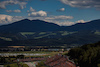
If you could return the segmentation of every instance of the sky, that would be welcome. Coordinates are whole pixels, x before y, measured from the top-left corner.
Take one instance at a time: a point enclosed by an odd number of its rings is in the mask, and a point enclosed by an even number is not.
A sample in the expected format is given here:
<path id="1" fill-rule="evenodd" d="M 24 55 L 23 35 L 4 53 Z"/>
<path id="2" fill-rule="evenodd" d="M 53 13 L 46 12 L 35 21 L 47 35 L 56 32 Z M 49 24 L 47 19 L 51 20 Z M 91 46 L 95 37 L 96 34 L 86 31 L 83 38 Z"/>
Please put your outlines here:
<path id="1" fill-rule="evenodd" d="M 68 26 L 78 23 L 85 23 L 93 20 L 100 19 L 100 0 L 0 0 L 0 25 L 2 25 L 16 22 L 17 21 L 28 18 L 28 19 L 33 20 L 38 19 L 43 20 L 48 22 L 57 24 L 61 26 Z"/>

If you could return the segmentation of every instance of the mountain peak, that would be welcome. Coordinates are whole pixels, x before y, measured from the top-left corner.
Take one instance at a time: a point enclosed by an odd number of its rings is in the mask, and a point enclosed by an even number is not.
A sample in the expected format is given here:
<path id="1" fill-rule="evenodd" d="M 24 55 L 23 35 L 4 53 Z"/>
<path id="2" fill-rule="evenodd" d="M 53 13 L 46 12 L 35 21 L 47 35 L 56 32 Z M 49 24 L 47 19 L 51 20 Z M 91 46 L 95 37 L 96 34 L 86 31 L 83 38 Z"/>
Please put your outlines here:
<path id="1" fill-rule="evenodd" d="M 31 21 L 41 22 L 45 22 L 45 21 L 37 19 Z"/>
<path id="2" fill-rule="evenodd" d="M 23 21 L 31 21 L 28 19 L 22 19 L 24 20 L 20 20 Z"/>
<path id="3" fill-rule="evenodd" d="M 48 23 L 44 21 L 40 20 L 36 19 L 38 20 L 34 20 L 24 19 L 23 20 L 15 22 L 11 24 L 5 25 L 7 26 L 2 26 L 0 27 L 0 31 L 2 31 L 2 33 L 5 29 L 5 32 L 10 32 L 8 31 L 13 32 L 34 32 L 47 31 L 55 31 L 59 29 L 61 27 L 53 23 Z"/>

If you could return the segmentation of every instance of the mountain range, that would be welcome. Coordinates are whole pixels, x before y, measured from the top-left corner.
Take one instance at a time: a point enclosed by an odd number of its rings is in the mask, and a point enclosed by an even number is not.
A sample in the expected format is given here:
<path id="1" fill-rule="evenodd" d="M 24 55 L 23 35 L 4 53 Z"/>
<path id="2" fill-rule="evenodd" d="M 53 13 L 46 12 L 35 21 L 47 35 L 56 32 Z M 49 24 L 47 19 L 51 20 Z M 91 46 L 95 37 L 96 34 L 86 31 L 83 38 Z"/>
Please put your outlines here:
<path id="1" fill-rule="evenodd" d="M 60 26 L 56 24 L 47 22 L 40 20 L 35 20 L 23 19 L 25 20 L 18 21 L 11 24 L 5 25 L 0 26 L 0 46 L 9 46 L 14 45 L 12 46 L 16 45 L 15 46 L 17 45 L 22 46 L 20 45 L 33 46 L 37 45 L 42 46 L 50 46 L 54 45 L 56 46 L 61 45 L 59 46 L 65 45 L 69 46 L 71 45 L 78 46 L 90 43 L 94 43 L 95 42 L 100 41 L 100 19 L 91 21 L 86 23 L 78 23 L 74 25 L 70 26 Z"/>
<path id="2" fill-rule="evenodd" d="M 0 26 L 0 31 L 3 32 L 39 32 L 46 31 L 44 32 L 51 31 L 78 31 L 89 30 L 93 30 L 91 31 L 96 30 L 100 30 L 100 19 L 92 21 L 85 23 L 78 23 L 74 25 L 70 26 L 60 26 L 56 24 L 47 22 L 40 20 L 33 20 L 23 19 L 25 20 L 18 21 L 11 24 L 5 25 Z"/>
<path id="3" fill-rule="evenodd" d="M 15 22 L 11 24 L 0 26 L 0 31 L 5 32 L 35 32 L 48 31 L 56 31 L 61 27 L 55 24 L 51 23 L 50 23 L 40 20 L 33 20 L 25 19 L 17 22 Z"/>

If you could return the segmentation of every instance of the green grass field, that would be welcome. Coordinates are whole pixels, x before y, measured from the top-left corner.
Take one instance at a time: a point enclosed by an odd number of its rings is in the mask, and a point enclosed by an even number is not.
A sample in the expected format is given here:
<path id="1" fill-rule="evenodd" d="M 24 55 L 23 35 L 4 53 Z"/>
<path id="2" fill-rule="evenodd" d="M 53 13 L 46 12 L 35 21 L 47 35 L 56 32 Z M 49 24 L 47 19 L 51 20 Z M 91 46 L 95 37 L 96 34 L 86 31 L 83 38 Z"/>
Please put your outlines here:
<path id="1" fill-rule="evenodd" d="M 12 41 L 12 39 L 11 38 L 1 37 L 0 38 L 1 39 L 2 39 L 6 41 Z"/>
<path id="2" fill-rule="evenodd" d="M 100 32 L 98 31 L 97 30 L 94 34 L 100 35 Z"/>

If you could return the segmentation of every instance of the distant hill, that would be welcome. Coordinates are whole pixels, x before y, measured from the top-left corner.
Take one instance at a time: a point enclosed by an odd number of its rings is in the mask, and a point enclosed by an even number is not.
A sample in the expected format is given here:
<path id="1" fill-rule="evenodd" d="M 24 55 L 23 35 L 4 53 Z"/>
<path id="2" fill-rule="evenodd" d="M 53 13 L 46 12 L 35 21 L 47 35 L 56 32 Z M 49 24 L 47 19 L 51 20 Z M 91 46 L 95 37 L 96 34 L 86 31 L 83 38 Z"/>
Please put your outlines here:
<path id="1" fill-rule="evenodd" d="M 5 32 L 35 32 L 48 31 L 56 31 L 61 27 L 55 24 L 51 23 L 50 23 L 40 20 L 33 20 L 23 19 L 25 20 L 18 21 L 11 24 L 0 26 L 0 31 Z"/>
<path id="2" fill-rule="evenodd" d="M 44 32 L 53 31 L 78 31 L 89 30 L 94 31 L 95 30 L 99 30 L 100 32 L 100 19 L 98 20 L 91 21 L 86 23 L 78 23 L 74 25 L 70 26 L 60 26 L 56 24 L 47 22 L 40 20 L 33 20 L 23 19 L 25 20 L 18 21 L 11 24 L 0 26 L 0 31 L 3 32 L 41 32 L 46 31 Z"/>
<path id="3" fill-rule="evenodd" d="M 60 26 L 53 23 L 49 23 L 41 20 L 31 20 L 25 19 L 17 22 L 11 23 L 13 24 L 4 25 L 0 26 L 0 46 L 17 45 L 22 46 L 26 45 L 27 46 L 35 46 L 37 45 L 42 46 L 46 45 L 44 46 L 57 46 L 59 45 L 63 46 L 61 45 L 70 46 L 78 46 L 86 44 L 93 43 L 100 41 L 100 19 L 98 20 L 91 21 L 86 23 L 80 23 L 70 26 Z"/>
<path id="4" fill-rule="evenodd" d="M 85 23 L 78 23 L 74 25 L 70 26 L 66 26 L 61 30 L 65 29 L 63 30 L 72 31 L 81 31 L 88 30 L 92 31 L 99 30 L 100 32 L 100 19 L 96 20 L 95 20 Z"/>

